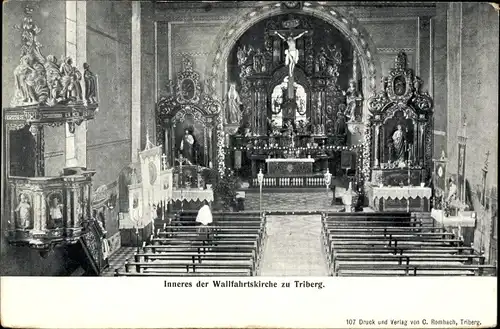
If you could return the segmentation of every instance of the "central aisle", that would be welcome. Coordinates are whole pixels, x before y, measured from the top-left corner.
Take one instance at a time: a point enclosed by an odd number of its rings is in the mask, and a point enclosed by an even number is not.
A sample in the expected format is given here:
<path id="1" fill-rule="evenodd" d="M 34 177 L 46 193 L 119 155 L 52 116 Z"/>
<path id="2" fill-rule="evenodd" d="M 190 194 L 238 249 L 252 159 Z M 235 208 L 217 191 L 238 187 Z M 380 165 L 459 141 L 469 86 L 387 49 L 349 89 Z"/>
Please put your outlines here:
<path id="1" fill-rule="evenodd" d="M 277 216 L 269 215 L 267 218 L 267 231 L 268 235 L 260 266 L 260 276 L 327 276 L 328 274 L 326 262 L 321 243 L 321 215 L 291 215 Z"/>

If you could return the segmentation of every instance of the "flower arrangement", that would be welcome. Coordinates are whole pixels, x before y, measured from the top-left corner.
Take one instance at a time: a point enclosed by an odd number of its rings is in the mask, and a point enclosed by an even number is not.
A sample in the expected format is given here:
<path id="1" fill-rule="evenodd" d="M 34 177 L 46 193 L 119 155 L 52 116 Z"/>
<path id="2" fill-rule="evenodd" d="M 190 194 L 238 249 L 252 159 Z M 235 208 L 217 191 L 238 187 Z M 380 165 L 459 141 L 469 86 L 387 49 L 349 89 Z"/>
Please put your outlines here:
<path id="1" fill-rule="evenodd" d="M 371 123 L 366 121 L 365 126 L 364 137 L 362 155 L 362 160 L 363 158 L 362 164 L 362 168 L 363 178 L 365 182 L 369 182 L 370 180 L 370 176 L 371 168 L 370 170 L 371 154 Z"/>
<path id="2" fill-rule="evenodd" d="M 217 118 L 217 164 L 220 178 L 224 175 L 225 165 L 225 139 L 223 123 L 224 119 L 223 115 L 223 111 L 219 111 L 219 114 Z"/>
<path id="3" fill-rule="evenodd" d="M 222 208 L 218 210 L 229 211 L 234 205 L 236 196 L 236 192 L 239 186 L 239 182 L 237 177 L 234 173 L 232 169 L 226 167 L 222 176 L 218 177 L 216 183 L 213 187 L 214 196 L 215 204 L 215 208 Z"/>

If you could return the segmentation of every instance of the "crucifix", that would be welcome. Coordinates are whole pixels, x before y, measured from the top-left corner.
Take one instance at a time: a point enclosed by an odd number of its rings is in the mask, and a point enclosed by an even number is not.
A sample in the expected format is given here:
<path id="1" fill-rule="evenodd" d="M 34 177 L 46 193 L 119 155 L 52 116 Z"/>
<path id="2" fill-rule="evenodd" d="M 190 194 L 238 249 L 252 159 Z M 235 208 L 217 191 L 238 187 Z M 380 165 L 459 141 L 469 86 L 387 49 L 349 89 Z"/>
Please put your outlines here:
<path id="1" fill-rule="evenodd" d="M 285 65 L 287 65 L 289 69 L 288 80 L 288 99 L 290 100 L 294 99 L 294 76 L 293 74 L 295 66 L 298 62 L 299 58 L 299 51 L 296 47 L 296 40 L 300 38 L 306 34 L 310 36 L 311 32 L 307 30 L 291 28 L 287 30 L 271 30 L 271 35 L 276 35 L 288 43 L 288 49 L 285 50 Z"/>

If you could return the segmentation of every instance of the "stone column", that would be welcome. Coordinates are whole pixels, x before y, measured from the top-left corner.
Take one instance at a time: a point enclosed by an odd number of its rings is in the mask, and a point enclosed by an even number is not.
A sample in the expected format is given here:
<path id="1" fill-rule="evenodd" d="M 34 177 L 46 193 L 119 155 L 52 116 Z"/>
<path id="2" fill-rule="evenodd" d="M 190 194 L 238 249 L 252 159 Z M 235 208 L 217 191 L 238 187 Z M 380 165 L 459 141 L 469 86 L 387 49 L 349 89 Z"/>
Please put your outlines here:
<path id="1" fill-rule="evenodd" d="M 131 113 L 131 162 L 136 162 L 138 159 L 138 153 L 140 149 L 141 142 L 140 138 L 141 134 L 141 2 L 132 2 L 132 29 L 131 33 L 132 37 L 131 44 L 131 55 L 132 77 L 132 92 L 131 96 L 132 100 Z"/>
<path id="2" fill-rule="evenodd" d="M 86 1 L 66 1 L 66 56 L 72 58 L 74 62 L 74 66 L 83 74 L 83 65 L 86 61 L 87 50 L 86 47 L 86 32 L 87 28 L 86 19 Z M 65 167 L 86 167 L 86 143 L 87 123 L 84 122 L 80 125 L 75 125 L 73 132 L 66 123 L 66 128 Z M 82 89 L 82 98 L 85 93 L 85 84 L 83 78 L 80 82 Z"/>
<path id="3" fill-rule="evenodd" d="M 375 124 L 374 135 L 373 137 L 374 141 L 374 167 L 377 168 L 379 167 L 379 141 L 380 125 L 377 121 Z"/>

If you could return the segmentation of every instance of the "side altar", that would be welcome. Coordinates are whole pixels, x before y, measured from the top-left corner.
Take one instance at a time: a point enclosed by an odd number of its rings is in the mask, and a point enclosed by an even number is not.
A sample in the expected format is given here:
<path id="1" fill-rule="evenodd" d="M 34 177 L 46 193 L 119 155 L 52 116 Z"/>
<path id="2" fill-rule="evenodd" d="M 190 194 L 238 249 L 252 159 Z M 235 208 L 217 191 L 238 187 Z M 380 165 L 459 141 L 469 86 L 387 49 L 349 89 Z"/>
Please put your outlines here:
<path id="1" fill-rule="evenodd" d="M 407 58 L 405 53 L 401 52 L 396 57 L 395 64 L 388 77 L 382 77 L 382 90 L 368 100 L 368 106 L 371 113 L 368 130 L 370 141 L 370 161 L 365 164 L 370 166 L 371 178 L 365 186 L 366 193 L 370 207 L 378 211 L 412 211 L 429 212 L 432 193 L 429 182 L 430 173 L 432 169 L 432 100 L 427 92 L 421 92 L 422 80 L 414 74 L 412 69 L 407 68 Z"/>
<path id="2" fill-rule="evenodd" d="M 156 113 L 156 128 L 157 144 L 161 145 L 165 154 L 162 158 L 165 167 L 169 168 L 172 178 L 170 186 L 171 192 L 168 203 L 161 205 L 158 211 L 160 216 L 180 210 L 197 210 L 203 205 L 205 201 L 211 203 L 214 199 L 213 191 L 211 187 L 215 182 L 216 171 L 225 165 L 223 153 L 224 137 L 221 116 L 221 105 L 214 92 L 210 86 L 200 81 L 200 75 L 194 68 L 192 58 L 186 55 L 182 57 L 182 70 L 176 74 L 176 81 L 169 81 L 170 89 L 168 95 L 160 97 L 157 104 Z"/>

